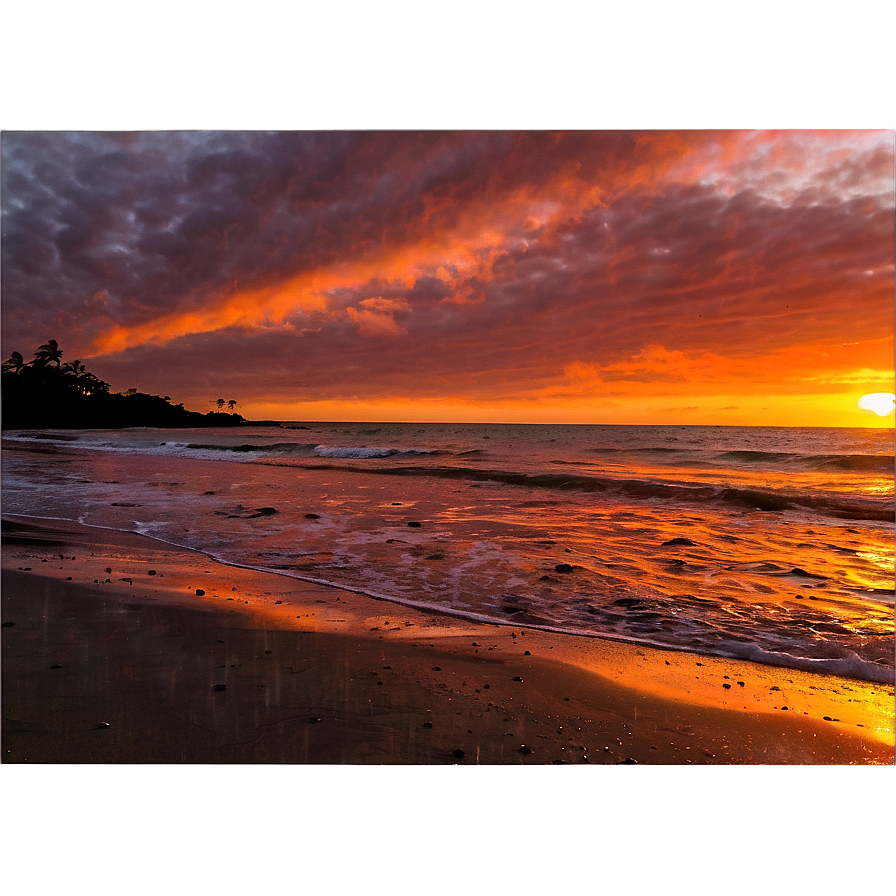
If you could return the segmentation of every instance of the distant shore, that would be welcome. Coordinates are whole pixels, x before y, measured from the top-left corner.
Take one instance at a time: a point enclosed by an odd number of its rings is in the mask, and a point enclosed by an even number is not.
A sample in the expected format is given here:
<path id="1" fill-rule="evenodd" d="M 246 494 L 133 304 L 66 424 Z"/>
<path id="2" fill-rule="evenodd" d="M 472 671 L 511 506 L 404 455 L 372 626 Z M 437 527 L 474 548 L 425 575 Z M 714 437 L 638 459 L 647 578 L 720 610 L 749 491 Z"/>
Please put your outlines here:
<path id="1" fill-rule="evenodd" d="M 619 764 L 889 764 L 893 762 L 893 688 L 734 661 L 512 627 L 470 623 L 280 576 L 221 565 L 204 556 L 134 535 L 58 521 L 10 517 L 3 520 L 2 637 L 3 762 L 37 763 Z"/>

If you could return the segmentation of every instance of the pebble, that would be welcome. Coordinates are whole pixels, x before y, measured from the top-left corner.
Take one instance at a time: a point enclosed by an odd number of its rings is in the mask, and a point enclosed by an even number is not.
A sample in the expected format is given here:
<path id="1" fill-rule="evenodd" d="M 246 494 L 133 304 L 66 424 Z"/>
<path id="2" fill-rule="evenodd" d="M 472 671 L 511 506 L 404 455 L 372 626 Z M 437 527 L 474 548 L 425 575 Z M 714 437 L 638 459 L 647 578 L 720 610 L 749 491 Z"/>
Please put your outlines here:
<path id="1" fill-rule="evenodd" d="M 16 623 L 9 621 L 2 623 L 2 627 L 13 627 Z"/>
<path id="2" fill-rule="evenodd" d="M 111 723 L 107 722 L 101 722 L 96 726 L 97 730 L 104 729 L 111 727 Z"/>
<path id="3" fill-rule="evenodd" d="M 213 691 L 217 692 L 226 690 L 226 685 L 224 684 L 216 684 L 214 685 L 213 686 Z"/>
<path id="4" fill-rule="evenodd" d="M 407 523 L 408 527 L 417 528 L 419 528 L 423 525 L 418 521 L 410 521 Z"/>
<path id="5" fill-rule="evenodd" d="M 430 721 L 426 721 L 422 723 L 422 727 L 425 728 L 430 729 L 433 727 L 433 723 Z"/>
<path id="6" fill-rule="evenodd" d="M 523 754 L 528 755 L 532 753 L 532 749 L 526 745 L 521 745 L 518 752 Z"/>
<path id="7" fill-rule="evenodd" d="M 464 750 L 460 749 L 455 749 L 452 753 L 453 758 L 464 758 L 465 754 Z"/>
<path id="8" fill-rule="evenodd" d="M 512 679 L 513 681 L 522 683 L 523 681 L 523 679 L 519 676 L 514 676 Z"/>
<path id="9" fill-rule="evenodd" d="M 255 513 L 248 518 L 254 518 L 273 515 L 278 513 L 277 509 L 272 507 L 262 507 L 257 509 Z"/>
<path id="10" fill-rule="evenodd" d="M 157 574 L 155 569 L 151 569 L 147 571 L 149 576 L 154 576 Z"/>
<path id="11" fill-rule="evenodd" d="M 573 566 L 569 564 L 565 563 L 555 565 L 555 571 L 559 573 L 571 573 L 573 570 Z"/>
<path id="12" fill-rule="evenodd" d="M 731 685 L 727 683 L 723 683 L 722 686 L 726 690 L 731 688 Z"/>
<path id="13" fill-rule="evenodd" d="M 532 656 L 531 651 L 527 650 L 524 653 L 525 656 Z"/>
<path id="14" fill-rule="evenodd" d="M 204 596 L 206 592 L 202 589 L 196 589 L 196 591 L 195 592 L 197 596 Z"/>

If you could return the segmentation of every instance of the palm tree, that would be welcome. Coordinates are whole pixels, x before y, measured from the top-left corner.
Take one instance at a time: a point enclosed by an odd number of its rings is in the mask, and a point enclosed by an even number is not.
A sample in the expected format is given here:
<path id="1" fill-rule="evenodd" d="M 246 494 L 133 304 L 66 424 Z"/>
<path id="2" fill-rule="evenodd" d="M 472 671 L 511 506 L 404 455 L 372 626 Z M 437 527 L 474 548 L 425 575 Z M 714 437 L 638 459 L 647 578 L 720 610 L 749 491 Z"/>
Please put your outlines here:
<path id="1" fill-rule="evenodd" d="M 35 364 L 42 367 L 54 362 L 58 369 L 61 363 L 61 356 L 63 353 L 59 348 L 56 340 L 50 339 L 44 344 L 40 346 L 35 354 Z"/>
<path id="2" fill-rule="evenodd" d="M 232 414 L 237 403 L 237 401 L 232 399 L 227 402 L 228 408 Z"/>
<path id="3" fill-rule="evenodd" d="M 85 374 L 87 369 L 83 363 L 76 359 L 72 362 L 68 362 L 61 367 L 63 375 L 72 375 L 77 378 Z"/>
<path id="4" fill-rule="evenodd" d="M 13 351 L 11 354 L 9 359 L 3 362 L 2 367 L 2 371 L 12 371 L 18 374 L 26 365 L 22 356 L 18 351 Z"/>
<path id="5" fill-rule="evenodd" d="M 219 413 L 221 410 L 222 412 L 226 402 L 223 398 L 219 398 L 216 402 L 218 409 Z"/>

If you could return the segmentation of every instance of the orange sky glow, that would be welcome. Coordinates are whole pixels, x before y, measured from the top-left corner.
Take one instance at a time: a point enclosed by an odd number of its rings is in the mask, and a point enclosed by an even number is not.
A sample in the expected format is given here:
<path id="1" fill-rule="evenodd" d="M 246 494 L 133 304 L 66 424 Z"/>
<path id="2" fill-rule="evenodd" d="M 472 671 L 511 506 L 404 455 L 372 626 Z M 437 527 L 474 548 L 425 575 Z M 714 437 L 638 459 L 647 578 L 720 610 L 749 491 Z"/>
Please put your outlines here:
<path id="1" fill-rule="evenodd" d="M 199 411 L 221 396 L 248 418 L 295 420 L 381 420 L 769 425 L 893 427 L 894 417 L 858 407 L 863 394 L 894 391 L 894 134 L 887 131 L 543 132 L 4 134 L 3 352 L 28 354 L 49 337 L 114 387 L 165 394 Z"/>

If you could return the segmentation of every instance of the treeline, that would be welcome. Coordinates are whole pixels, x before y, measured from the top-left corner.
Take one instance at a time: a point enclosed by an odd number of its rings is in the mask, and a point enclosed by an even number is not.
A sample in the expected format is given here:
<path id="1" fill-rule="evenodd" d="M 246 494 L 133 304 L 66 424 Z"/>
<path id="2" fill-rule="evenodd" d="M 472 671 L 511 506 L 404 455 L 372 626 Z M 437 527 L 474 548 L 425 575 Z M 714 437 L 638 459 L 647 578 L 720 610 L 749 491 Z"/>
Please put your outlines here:
<path id="1" fill-rule="evenodd" d="M 51 339 L 37 349 L 32 360 L 26 362 L 20 352 L 14 352 L 2 365 L 2 428 L 6 430 L 26 428 L 73 428 L 180 427 L 226 426 L 246 422 L 239 414 L 214 412 L 204 414 L 188 411 L 181 404 L 173 405 L 170 398 L 147 394 L 131 389 L 123 393 L 112 392 L 109 385 L 88 371 L 79 360 L 62 363 L 63 353 L 56 340 Z"/>

